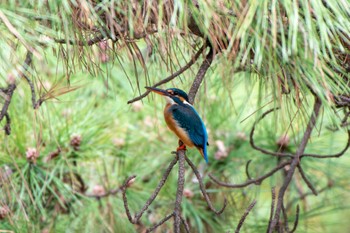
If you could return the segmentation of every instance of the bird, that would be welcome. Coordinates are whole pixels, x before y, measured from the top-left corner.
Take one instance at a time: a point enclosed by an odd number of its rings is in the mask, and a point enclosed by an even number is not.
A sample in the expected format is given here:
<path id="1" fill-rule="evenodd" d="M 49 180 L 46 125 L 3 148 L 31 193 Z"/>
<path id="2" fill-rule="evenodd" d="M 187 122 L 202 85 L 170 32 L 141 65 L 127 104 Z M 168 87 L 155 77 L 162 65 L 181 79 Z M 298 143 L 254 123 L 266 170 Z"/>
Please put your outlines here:
<path id="1" fill-rule="evenodd" d="M 166 100 L 166 105 L 164 109 L 164 117 L 167 125 L 170 130 L 175 133 L 182 143 L 176 150 L 186 150 L 186 146 L 191 147 L 196 147 L 204 159 L 208 164 L 208 159 L 207 146 L 209 145 L 208 140 L 208 136 L 206 128 L 201 118 L 193 106 L 189 102 L 188 95 L 183 90 L 176 88 L 169 88 L 165 90 L 153 87 L 144 87 L 148 90 L 157 94 L 164 96 Z"/>

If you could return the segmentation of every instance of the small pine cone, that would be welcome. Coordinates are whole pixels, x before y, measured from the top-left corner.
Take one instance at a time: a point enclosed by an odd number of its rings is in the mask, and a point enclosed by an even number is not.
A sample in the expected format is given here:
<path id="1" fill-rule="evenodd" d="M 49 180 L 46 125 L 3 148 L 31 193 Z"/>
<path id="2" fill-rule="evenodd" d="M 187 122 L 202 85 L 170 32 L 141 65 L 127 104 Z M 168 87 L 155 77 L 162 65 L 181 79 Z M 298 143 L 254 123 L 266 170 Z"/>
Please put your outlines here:
<path id="1" fill-rule="evenodd" d="M 287 148 L 289 144 L 290 140 L 289 136 L 287 135 L 282 135 L 277 141 L 276 143 L 278 147 L 282 149 L 282 150 Z"/>
<path id="2" fill-rule="evenodd" d="M 81 135 L 73 134 L 71 137 L 70 141 L 70 145 L 72 146 L 74 150 L 78 151 L 80 148 L 81 143 L 82 139 Z"/>
<path id="3" fill-rule="evenodd" d="M 185 188 L 183 192 L 184 197 L 189 198 L 187 199 L 191 199 L 194 195 L 194 194 L 190 189 L 186 188 Z"/>
<path id="4" fill-rule="evenodd" d="M 26 158 L 28 162 L 35 164 L 37 159 L 39 156 L 39 154 L 37 150 L 35 149 L 37 148 L 33 148 L 29 147 L 28 149 L 27 147 L 26 154 Z"/>
<path id="5" fill-rule="evenodd" d="M 10 210 L 8 206 L 6 205 L 2 205 L 4 206 L 0 206 L 0 220 L 4 219 L 10 212 Z"/>

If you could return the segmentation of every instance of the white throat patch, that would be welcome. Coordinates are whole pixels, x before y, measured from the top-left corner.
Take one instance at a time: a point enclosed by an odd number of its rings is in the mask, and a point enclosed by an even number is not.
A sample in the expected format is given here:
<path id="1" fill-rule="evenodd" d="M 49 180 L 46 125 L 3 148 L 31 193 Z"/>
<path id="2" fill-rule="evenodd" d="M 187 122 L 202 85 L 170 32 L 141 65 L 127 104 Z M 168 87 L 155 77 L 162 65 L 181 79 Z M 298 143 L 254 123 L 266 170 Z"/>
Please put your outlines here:
<path id="1" fill-rule="evenodd" d="M 164 96 L 167 102 L 167 103 L 172 105 L 175 104 L 174 100 L 171 98 L 167 96 Z"/>
<path id="2" fill-rule="evenodd" d="M 173 99 L 168 96 L 164 96 L 168 104 L 173 105 L 177 103 L 173 100 Z M 185 100 L 184 99 L 183 104 L 185 104 L 191 106 L 192 106 L 190 103 Z"/>

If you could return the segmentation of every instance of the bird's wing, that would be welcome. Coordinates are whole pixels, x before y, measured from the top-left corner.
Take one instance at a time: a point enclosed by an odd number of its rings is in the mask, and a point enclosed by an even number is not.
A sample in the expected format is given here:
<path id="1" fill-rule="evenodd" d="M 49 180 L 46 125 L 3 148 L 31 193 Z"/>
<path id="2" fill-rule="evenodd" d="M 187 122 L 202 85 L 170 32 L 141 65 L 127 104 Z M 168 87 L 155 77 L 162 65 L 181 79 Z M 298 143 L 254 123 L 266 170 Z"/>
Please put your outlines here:
<path id="1" fill-rule="evenodd" d="M 192 106 L 188 105 L 189 106 L 183 106 L 175 105 L 172 107 L 173 117 L 174 119 L 178 124 L 181 128 L 185 129 L 185 130 L 196 147 L 204 148 L 207 144 L 208 138 L 205 126 L 198 114 Z"/>

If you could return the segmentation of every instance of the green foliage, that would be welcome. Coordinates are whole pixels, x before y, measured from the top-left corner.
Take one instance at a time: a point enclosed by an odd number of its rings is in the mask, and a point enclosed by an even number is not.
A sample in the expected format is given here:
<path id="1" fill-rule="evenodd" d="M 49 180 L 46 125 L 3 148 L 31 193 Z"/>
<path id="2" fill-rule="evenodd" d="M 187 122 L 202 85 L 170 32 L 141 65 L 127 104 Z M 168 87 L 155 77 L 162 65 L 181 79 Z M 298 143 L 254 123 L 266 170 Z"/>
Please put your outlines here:
<path id="1" fill-rule="evenodd" d="M 177 1 L 170 15 L 160 4 L 155 7 L 158 18 L 152 23 L 154 7 L 141 16 L 139 4 L 134 10 L 132 2 L 116 1 L 111 10 L 109 1 L 23 1 L 8 0 L 0 3 L 1 36 L 0 47 L 0 87 L 5 87 L 14 78 L 18 86 L 9 109 L 12 131 L 10 136 L 0 134 L 0 230 L 19 232 L 139 232 L 154 224 L 172 211 L 176 189 L 177 173 L 173 171 L 159 196 L 142 219 L 143 225 L 135 227 L 127 221 L 120 193 L 97 199 L 90 195 L 118 188 L 129 175 L 136 174 L 137 178 L 127 192 L 132 213 L 139 210 L 157 185 L 172 156 L 170 152 L 176 148 L 177 140 L 167 129 L 163 120 L 162 110 L 164 100 L 152 95 L 132 105 L 126 105 L 127 101 L 144 92 L 143 86 L 154 84 L 183 66 L 206 39 L 221 53 L 217 55 L 196 98 L 195 107 L 203 118 L 209 131 L 209 165 L 206 165 L 196 150 L 189 150 L 188 155 L 202 172 L 207 189 L 216 207 L 222 205 L 223 197 L 227 197 L 230 203 L 222 216 L 216 216 L 208 209 L 193 175 L 188 170 L 185 185 L 187 194 L 182 206 L 183 215 L 189 223 L 193 232 L 233 232 L 246 207 L 256 198 L 258 202 L 242 228 L 242 232 L 262 232 L 266 230 L 271 202 L 270 187 L 282 185 L 283 170 L 262 183 L 241 189 L 228 189 L 219 187 L 211 182 L 207 174 L 212 173 L 221 179 L 234 183 L 241 183 L 247 180 L 245 167 L 248 160 L 252 160 L 249 171 L 252 177 L 258 177 L 274 167 L 278 160 L 253 150 L 248 141 L 252 124 L 268 108 L 281 107 L 258 124 L 254 138 L 257 144 L 272 151 L 279 150 L 277 142 L 284 134 L 289 136 L 287 151 L 294 152 L 303 135 L 313 101 L 310 91 L 318 94 L 323 102 L 324 108 L 306 152 L 321 154 L 334 154 L 346 145 L 346 134 L 341 130 L 335 133 L 327 130 L 326 126 L 339 127 L 343 111 L 334 115 L 332 98 L 336 95 L 349 93 L 348 81 L 343 55 L 349 53 L 350 6 L 348 1 L 336 1 L 324 3 L 320 1 L 247 1 L 246 5 L 241 1 L 198 1 L 198 7 L 190 1 Z M 286 196 L 290 226 L 293 225 L 296 203 L 302 205 L 298 232 L 345 232 L 349 226 L 344 217 L 350 214 L 346 202 L 349 197 L 348 153 L 340 159 L 317 160 L 310 158 L 303 158 L 303 167 L 308 177 L 318 190 L 325 190 L 316 197 L 308 196 L 301 201 L 298 196 L 309 191 L 298 173 L 294 178 Z M 42 97 L 46 100 L 37 110 L 32 108 L 30 88 L 21 76 L 21 66 L 26 50 L 33 52 L 34 63 L 29 71 L 29 76 L 35 87 L 37 98 Z M 188 90 L 199 67 L 196 63 L 192 68 L 164 86 Z M 109 41 L 104 45 L 83 46 L 100 34 Z M 113 22 L 124 28 L 123 37 L 110 27 Z M 162 233 L 173 226 L 171 221 L 159 228 Z M 136 41 L 143 32 L 145 40 Z M 155 31 L 147 31 L 151 23 Z M 219 151 L 223 143 L 225 150 Z"/>
<path id="2" fill-rule="evenodd" d="M 130 106 L 125 103 L 132 97 L 133 93 L 123 70 L 108 63 L 102 68 L 109 72 L 108 78 L 98 77 L 88 77 L 82 73 L 75 74 L 73 86 L 82 86 L 77 90 L 46 102 L 38 110 L 33 110 L 29 98 L 29 89 L 25 83 L 20 83 L 18 91 L 14 97 L 10 113 L 12 117 L 12 134 L 7 137 L 2 134 L 1 157 L 2 168 L 9 167 L 12 171 L 9 181 L 2 184 L 1 201 L 9 206 L 11 215 L 0 222 L 1 229 L 19 232 L 36 231 L 46 229 L 52 232 L 70 231 L 75 232 L 116 232 L 132 232 L 136 229 L 127 221 L 120 194 L 114 195 L 98 200 L 80 194 L 83 185 L 79 182 L 77 174 L 84 180 L 88 195 L 93 193 L 97 185 L 102 186 L 106 191 L 120 186 L 128 175 L 137 174 L 136 182 L 128 189 L 127 195 L 133 212 L 139 210 L 157 184 L 164 170 L 172 157 L 170 153 L 175 147 L 177 140 L 166 128 L 162 114 L 163 100 L 156 96 L 151 96 L 142 102 Z M 203 117 L 209 131 L 210 139 L 210 162 L 207 166 L 196 150 L 189 150 L 188 155 L 205 175 L 209 172 L 226 178 L 230 182 L 239 183 L 245 181 L 245 165 L 249 158 L 253 160 L 250 169 L 251 176 L 256 177 L 266 172 L 275 165 L 276 160 L 251 149 L 247 139 L 252 124 L 259 114 L 251 116 L 260 100 L 259 86 L 254 84 L 254 77 L 248 77 L 242 73 L 234 75 L 234 83 L 226 82 L 224 90 L 215 77 L 221 66 L 218 62 L 207 76 L 205 88 L 201 90 L 197 98 L 196 107 Z M 183 202 L 183 214 L 196 232 L 218 232 L 234 229 L 245 209 L 254 198 L 259 201 L 243 228 L 250 232 L 263 230 L 268 220 L 270 200 L 270 187 L 281 183 L 281 176 L 277 174 L 259 186 L 253 186 L 240 190 L 231 190 L 217 187 L 206 178 L 207 188 L 216 206 L 221 206 L 223 195 L 229 198 L 229 205 L 221 218 L 213 215 L 207 208 L 192 174 L 187 173 L 185 189 L 192 193 Z M 303 206 L 300 229 L 308 228 L 310 232 L 318 232 L 324 227 L 328 229 L 338 229 L 338 225 L 315 225 L 330 216 L 342 216 L 344 206 L 340 200 L 347 200 L 346 181 L 349 174 L 346 166 L 342 166 L 347 158 L 316 161 L 310 158 L 306 161 L 305 169 L 312 182 L 321 190 L 329 182 L 334 182 L 334 188 L 321 194 L 318 198 L 308 197 L 306 202 L 300 202 Z M 280 111 L 262 121 L 258 127 L 255 139 L 257 143 L 271 150 L 277 150 L 276 141 L 280 135 L 290 134 L 290 150 L 295 150 L 294 145 L 299 141 L 303 131 L 304 114 L 295 107 L 288 105 L 288 112 Z M 150 226 L 169 213 L 169 203 L 173 202 L 176 189 L 176 172 L 173 171 L 162 192 L 143 218 L 144 225 Z M 323 129 L 315 132 L 308 152 L 327 154 L 336 151 L 346 143 L 344 133 L 331 134 Z M 54 80 L 49 75 L 57 70 L 49 51 L 46 52 L 47 62 L 35 65 L 42 75 L 36 85 L 53 86 L 52 82 L 65 85 L 61 79 Z M 218 149 L 215 140 L 222 140 L 229 152 L 228 156 L 217 160 L 213 157 Z M 25 157 L 29 147 L 37 148 L 39 156 L 35 164 L 30 164 Z M 189 71 L 183 80 L 175 80 L 172 85 L 186 90 L 190 84 Z M 164 71 L 149 69 L 149 77 L 166 76 Z M 72 138 L 80 136 L 82 141 L 76 150 L 72 144 Z M 296 198 L 299 186 L 291 186 L 290 199 Z M 62 151 L 54 158 L 48 159 L 59 147 Z M 271 108 L 274 104 L 269 98 L 261 102 L 268 103 Z M 125 69 L 130 76 L 134 69 L 130 66 Z M 171 222 L 160 228 L 164 230 L 171 227 Z M 57 78 L 65 71 L 58 69 Z M 301 183 L 302 190 L 307 191 L 307 187 Z M 322 124 L 328 124 L 326 118 Z M 291 127 L 289 123 L 294 119 Z M 336 194 L 339 198 L 333 199 Z"/>

